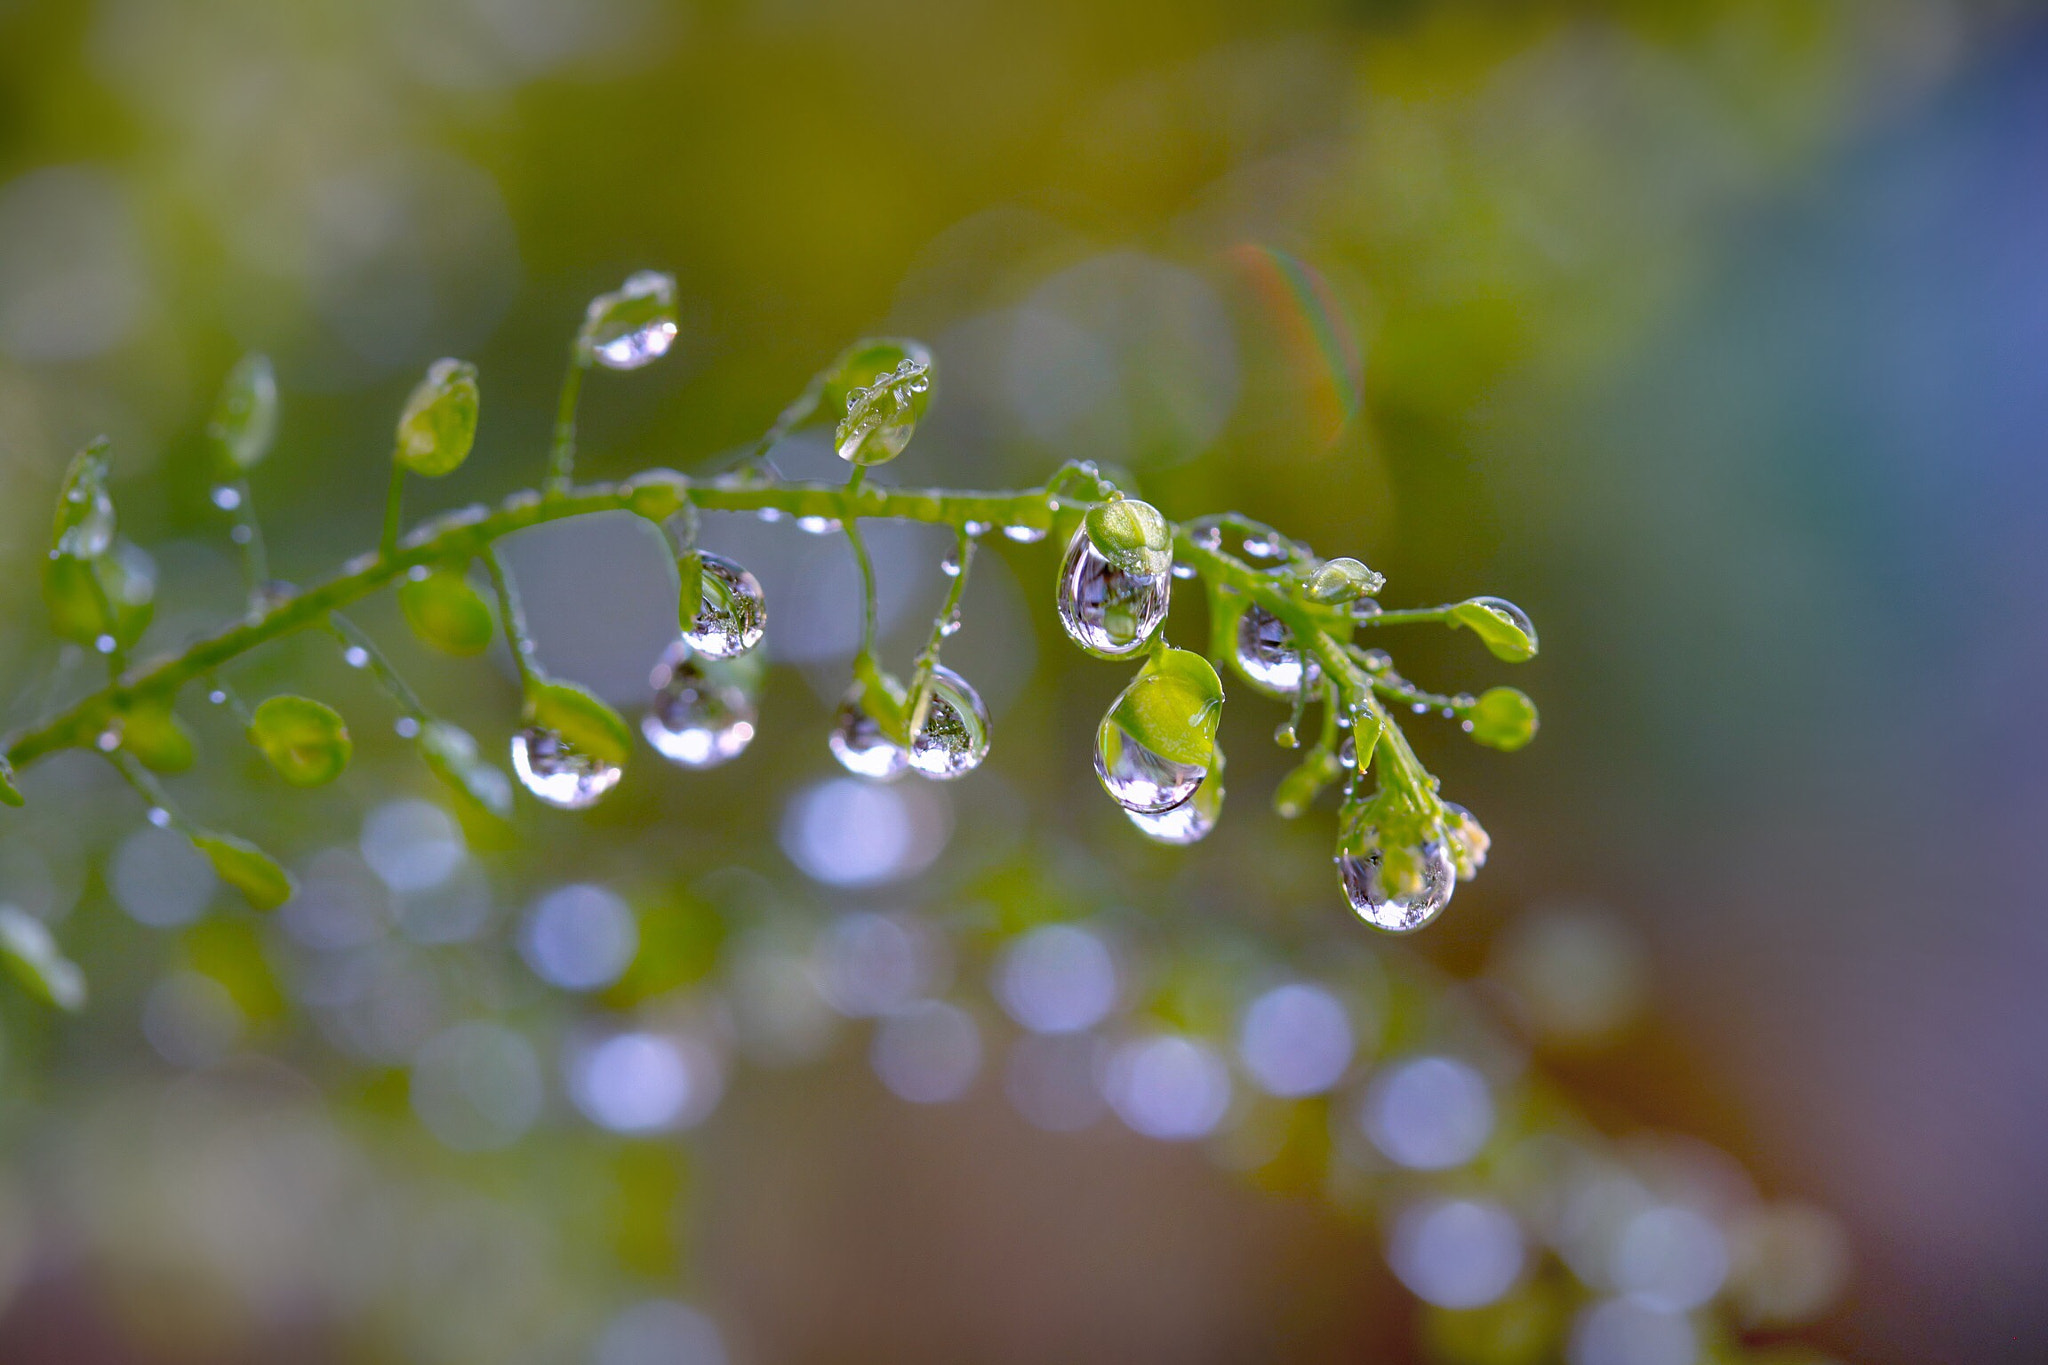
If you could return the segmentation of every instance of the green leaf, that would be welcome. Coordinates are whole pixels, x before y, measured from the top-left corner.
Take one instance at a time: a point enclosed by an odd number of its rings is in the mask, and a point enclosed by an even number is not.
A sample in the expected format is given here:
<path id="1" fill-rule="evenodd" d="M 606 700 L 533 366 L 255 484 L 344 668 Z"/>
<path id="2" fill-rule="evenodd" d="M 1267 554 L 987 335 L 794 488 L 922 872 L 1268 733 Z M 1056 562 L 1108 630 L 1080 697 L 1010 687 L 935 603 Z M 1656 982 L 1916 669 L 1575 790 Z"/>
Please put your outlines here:
<path id="1" fill-rule="evenodd" d="M 597 297 L 590 302 L 577 341 L 580 354 L 614 370 L 633 370 L 655 361 L 667 352 L 677 332 L 677 288 L 673 276 L 655 271 L 639 271 L 628 278 L 618 290 Z"/>
<path id="2" fill-rule="evenodd" d="M 1517 750 L 1531 741 L 1538 728 L 1538 712 L 1532 700 L 1517 689 L 1499 686 L 1482 694 L 1466 716 L 1472 725 L 1471 736 L 1475 741 L 1505 751 Z"/>
<path id="3" fill-rule="evenodd" d="M 134 644 L 145 630 L 153 612 L 156 571 L 152 557 L 131 542 L 117 538 L 108 553 L 89 559 L 63 553 L 44 559 L 42 587 L 53 630 L 59 636 L 96 649 L 101 636 L 111 636 L 124 647 Z"/>
<path id="4" fill-rule="evenodd" d="M 115 510 L 106 486 L 108 439 L 101 436 L 72 458 L 61 484 L 50 544 L 54 553 L 90 560 L 106 552 L 112 542 L 115 530 Z"/>
<path id="5" fill-rule="evenodd" d="M 1384 585 L 1385 577 L 1354 558 L 1347 557 L 1328 561 L 1319 566 L 1306 582 L 1305 591 L 1310 600 L 1323 604 L 1332 605 L 1348 602 L 1379 591 Z"/>
<path id="6" fill-rule="evenodd" d="M 1185 764 L 1206 765 L 1214 748 L 1224 694 L 1220 679 L 1206 658 L 1191 651 L 1168 648 L 1155 653 L 1114 704 L 1107 718 L 1133 739 L 1163 757 Z"/>
<path id="7" fill-rule="evenodd" d="M 182 772 L 192 767 L 195 760 L 193 736 L 176 715 L 169 699 L 160 697 L 139 701 L 124 714 L 120 730 L 121 746 L 152 771 L 163 773 Z"/>
<path id="8" fill-rule="evenodd" d="M 482 760 L 475 740 L 465 731 L 451 723 L 435 720 L 424 725 L 417 741 L 420 755 L 431 771 L 459 796 L 487 814 L 504 822 L 512 819 L 514 807 L 511 780 L 503 771 Z"/>
<path id="9" fill-rule="evenodd" d="M 417 568 L 400 587 L 398 598 L 403 613 L 418 638 L 434 648 L 461 658 L 481 654 L 493 640 L 495 625 L 491 608 L 458 568 L 431 569 Z"/>
<path id="10" fill-rule="evenodd" d="M 268 454 L 275 436 L 278 412 L 278 391 L 274 368 L 267 356 L 251 353 L 237 362 L 224 382 L 208 427 L 209 437 L 217 444 L 227 462 L 242 472 L 254 467 Z"/>
<path id="11" fill-rule="evenodd" d="M 0 906 L 0 957 L 28 990 L 46 1003 L 74 1012 L 83 1007 L 87 993 L 83 972 L 61 953 L 44 922 L 11 905 Z"/>
<path id="12" fill-rule="evenodd" d="M 1117 498 L 1090 508 L 1084 518 L 1084 528 L 1092 545 L 1115 568 L 1124 573 L 1156 577 L 1169 571 L 1172 563 L 1171 530 L 1165 518 L 1152 505 L 1135 499 Z"/>
<path id="13" fill-rule="evenodd" d="M 1509 662 L 1524 662 L 1538 654 L 1538 642 L 1535 629 L 1525 612 L 1512 603 L 1497 597 L 1478 597 L 1457 604 L 1448 612 L 1447 623 L 1453 628 L 1464 627 L 1472 630 L 1496 657 Z"/>
<path id="14" fill-rule="evenodd" d="M 538 681 L 529 688 L 525 709 L 529 721 L 557 733 L 574 748 L 605 764 L 624 765 L 631 755 L 631 732 L 622 716 L 578 684 L 560 681 Z"/>
<path id="15" fill-rule="evenodd" d="M 352 753 L 352 742 L 342 716 L 331 707 L 307 697 L 283 694 L 267 698 L 256 708 L 248 728 L 248 736 L 282 778 L 295 786 L 309 787 L 333 781 L 346 768 Z"/>
<path id="16" fill-rule="evenodd" d="M 0 803 L 17 807 L 25 805 L 25 798 L 16 785 L 14 769 L 4 756 L 0 754 Z"/>
<path id="17" fill-rule="evenodd" d="M 224 882 L 238 890 L 255 909 L 268 911 L 290 899 L 294 889 L 289 877 L 272 858 L 254 845 L 235 836 L 217 833 L 202 833 L 192 836 L 192 844 L 208 858 L 217 876 Z"/>
<path id="18" fill-rule="evenodd" d="M 875 465 L 894 459 L 906 447 L 929 404 L 933 383 L 933 365 L 928 351 L 920 345 L 909 343 L 883 343 L 902 348 L 902 357 L 894 367 L 881 372 L 864 385 L 845 386 L 844 414 L 835 429 L 835 446 L 841 458 L 857 465 Z M 826 385 L 828 391 L 836 391 L 856 373 L 887 352 L 880 349 L 860 355 L 851 365 L 843 361 Z M 834 406 L 826 408 L 827 413 L 840 410 Z"/>
<path id="19" fill-rule="evenodd" d="M 465 461 L 474 443 L 480 403 L 476 367 L 468 362 L 445 358 L 434 362 L 408 399 L 398 423 L 394 460 L 408 471 L 425 477 L 441 477 L 453 472 Z"/>

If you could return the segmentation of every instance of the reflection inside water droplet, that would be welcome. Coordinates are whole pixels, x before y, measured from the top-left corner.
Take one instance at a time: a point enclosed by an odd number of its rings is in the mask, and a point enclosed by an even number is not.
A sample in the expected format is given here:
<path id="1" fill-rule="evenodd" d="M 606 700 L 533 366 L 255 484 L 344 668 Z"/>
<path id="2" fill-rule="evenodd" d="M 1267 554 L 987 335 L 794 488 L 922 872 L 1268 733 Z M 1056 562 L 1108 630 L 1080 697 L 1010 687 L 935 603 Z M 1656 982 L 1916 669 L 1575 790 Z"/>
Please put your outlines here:
<path id="1" fill-rule="evenodd" d="M 1193 797 L 1207 775 L 1207 767 L 1178 762 L 1157 753 L 1142 744 L 1112 718 L 1105 718 L 1098 730 L 1095 758 L 1096 771 L 1106 790 L 1125 810 L 1142 814 L 1156 814 L 1173 809 Z"/>
<path id="2" fill-rule="evenodd" d="M 853 775 L 879 780 L 892 780 L 901 775 L 909 765 L 909 754 L 884 735 L 879 725 L 859 703 L 860 689 L 856 686 L 843 700 L 835 715 L 828 737 L 828 744 L 835 758 Z"/>
<path id="3" fill-rule="evenodd" d="M 1127 657 L 1143 649 L 1168 614 L 1172 581 L 1169 575 L 1130 574 L 1117 569 L 1094 546 L 1084 530 L 1077 531 L 1063 562 L 1058 582 L 1057 605 L 1062 626 L 1073 641 L 1089 653 L 1106 658 Z"/>
<path id="4" fill-rule="evenodd" d="M 1450 851 L 1443 843 L 1433 841 L 1420 849 L 1422 886 L 1410 896 L 1390 897 L 1384 893 L 1378 874 L 1383 855 L 1375 848 L 1360 854 L 1341 854 L 1337 859 L 1347 898 L 1361 919 L 1375 927 L 1393 932 L 1408 932 L 1422 927 L 1436 917 L 1450 901 L 1457 885 L 1456 868 Z"/>
<path id="5" fill-rule="evenodd" d="M 1305 684 L 1312 686 L 1320 677 L 1320 666 L 1312 659 L 1304 659 L 1289 628 L 1261 606 L 1253 604 L 1246 607 L 1239 619 L 1236 635 L 1236 660 L 1241 671 L 1254 685 L 1274 694 L 1291 697 L 1300 691 Z"/>
<path id="6" fill-rule="evenodd" d="M 912 740 L 908 762 L 925 777 L 948 781 L 963 776 L 977 768 L 989 752 L 990 740 L 988 712 L 977 692 L 954 671 L 940 664 L 933 669 L 925 718 Z"/>
<path id="7" fill-rule="evenodd" d="M 755 576 L 731 559 L 705 551 L 701 553 L 700 608 L 682 637 L 693 650 L 708 659 L 732 658 L 752 648 L 761 640 L 765 627 L 765 600 L 759 583 Z"/>
<path id="8" fill-rule="evenodd" d="M 706 768 L 728 761 L 743 752 L 755 735 L 756 709 L 744 688 L 714 676 L 684 641 L 672 643 L 649 679 L 656 692 L 641 728 L 651 745 L 671 761 L 688 768 Z"/>
<path id="9" fill-rule="evenodd" d="M 572 746 L 557 732 L 538 726 L 529 726 L 512 735 L 511 760 L 517 779 L 541 802 L 563 809 L 580 809 L 590 807 L 616 785 L 622 774 L 622 767 L 600 761 Z"/>

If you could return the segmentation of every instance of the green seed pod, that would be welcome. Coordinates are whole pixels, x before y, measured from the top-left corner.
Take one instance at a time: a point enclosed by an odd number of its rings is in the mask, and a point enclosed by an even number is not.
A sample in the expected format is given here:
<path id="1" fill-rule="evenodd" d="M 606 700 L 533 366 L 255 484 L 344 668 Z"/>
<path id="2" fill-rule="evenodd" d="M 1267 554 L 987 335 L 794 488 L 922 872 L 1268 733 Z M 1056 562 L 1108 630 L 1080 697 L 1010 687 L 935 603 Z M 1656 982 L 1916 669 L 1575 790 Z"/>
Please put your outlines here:
<path id="1" fill-rule="evenodd" d="M 250 354 L 238 361 L 225 380 L 208 427 L 208 434 L 228 463 L 242 472 L 255 467 L 268 453 L 275 437 L 278 413 L 278 391 L 274 368 L 266 355 Z"/>
<path id="2" fill-rule="evenodd" d="M 848 346 L 817 379 L 819 404 L 827 414 L 845 413 L 850 398 L 908 363 L 929 368 L 932 363 L 931 353 L 924 344 L 912 338 L 863 338 Z"/>
<path id="3" fill-rule="evenodd" d="M 153 698 L 139 702 L 124 714 L 120 728 L 120 745 L 145 766 L 158 773 L 176 773 L 190 769 L 196 759 L 192 735 L 179 719 L 167 698 Z"/>
<path id="4" fill-rule="evenodd" d="M 394 460 L 411 473 L 429 477 L 441 477 L 453 472 L 465 461 L 474 443 L 480 403 L 476 367 L 468 362 L 446 358 L 435 361 L 408 398 L 397 427 Z"/>
<path id="5" fill-rule="evenodd" d="M 108 439 L 98 438 L 74 456 L 61 483 L 50 546 L 54 554 L 90 560 L 108 551 L 115 532 L 115 510 L 106 486 Z"/>
<path id="6" fill-rule="evenodd" d="M 429 721 L 422 729 L 417 742 L 420 755 L 431 771 L 461 798 L 483 812 L 502 821 L 510 821 L 514 809 L 511 779 L 501 770 L 482 760 L 475 740 L 467 732 L 449 722 Z"/>
<path id="7" fill-rule="evenodd" d="M 282 778 L 293 785 L 308 787 L 330 782 L 346 768 L 352 753 L 352 743 L 342 716 L 326 704 L 305 697 L 285 694 L 270 697 L 257 706 L 248 728 L 248 736 Z"/>
<path id="8" fill-rule="evenodd" d="M 272 910 L 290 898 L 294 889 L 290 878 L 276 862 L 253 844 L 231 835 L 215 833 L 200 833 L 192 837 L 193 846 L 206 856 L 220 879 L 240 892 L 255 910 Z"/>
<path id="9" fill-rule="evenodd" d="M 1336 605 L 1378 592 L 1384 585 L 1385 577 L 1356 559 L 1347 557 L 1328 561 L 1319 566 L 1306 582 L 1305 591 L 1309 599 L 1318 603 Z"/>
<path id="10" fill-rule="evenodd" d="M 1218 675 L 1205 657 L 1191 651 L 1167 648 L 1152 656 L 1121 695 L 1106 718 L 1152 752 L 1177 763 L 1206 767 L 1214 750 L 1224 693 Z"/>
<path id="11" fill-rule="evenodd" d="M 417 637 L 434 648 L 461 658 L 481 654 L 491 644 L 495 629 L 491 608 L 458 568 L 446 567 L 428 571 L 424 567 L 415 569 L 399 589 L 398 598 L 403 613 Z"/>
<path id="12" fill-rule="evenodd" d="M 59 636 L 97 649 L 104 635 L 124 648 L 137 642 L 152 617 L 156 570 L 151 556 L 131 542 L 116 539 L 108 552 L 90 560 L 63 553 L 44 560 L 42 590 L 53 630 Z"/>
<path id="13" fill-rule="evenodd" d="M 855 465 L 875 465 L 894 459 L 906 447 L 929 404 L 933 383 L 933 367 L 928 352 L 918 345 L 916 354 L 907 353 L 893 368 L 881 373 L 864 386 L 846 388 L 844 413 L 835 431 L 835 446 L 841 458 Z M 843 363 L 826 385 L 835 390 L 854 371 Z M 861 359 L 855 368 L 865 365 L 874 356 Z"/>
<path id="14" fill-rule="evenodd" d="M 25 805 L 25 798 L 16 785 L 14 770 L 4 756 L 0 756 L 0 803 L 17 807 Z"/>
<path id="15" fill-rule="evenodd" d="M 1524 662 L 1538 654 L 1538 641 L 1535 628 L 1526 613 L 1514 604 L 1498 597 L 1478 597 L 1459 603 L 1451 609 L 1446 623 L 1455 628 L 1462 626 L 1472 630 L 1496 657 L 1509 662 Z"/>
<path id="16" fill-rule="evenodd" d="M 87 996 L 83 972 L 61 953 L 44 922 L 12 905 L 0 906 L 0 959 L 31 994 L 48 1004 L 73 1012 L 83 1007 Z"/>
<path id="17" fill-rule="evenodd" d="M 1172 560 L 1171 530 L 1165 518 L 1152 505 L 1135 499 L 1117 498 L 1088 509 L 1083 522 L 1090 543 L 1119 572 L 1157 577 L 1170 571 Z"/>
<path id="18" fill-rule="evenodd" d="M 1483 693 L 1469 711 L 1470 734 L 1476 742 L 1505 751 L 1513 751 L 1525 746 L 1534 736 L 1538 728 L 1537 710 L 1532 700 L 1516 688 L 1498 687 Z"/>
<path id="19" fill-rule="evenodd" d="M 639 271 L 628 278 L 618 290 L 597 297 L 590 302 L 577 341 L 580 355 L 614 370 L 635 370 L 658 359 L 668 351 L 677 333 L 677 285 L 672 275 L 653 271 Z"/>
<path id="20" fill-rule="evenodd" d="M 602 763 L 624 766 L 631 754 L 631 732 L 621 715 L 577 684 L 559 681 L 537 681 L 528 692 L 525 711 L 529 722 L 554 732 L 576 749 Z"/>

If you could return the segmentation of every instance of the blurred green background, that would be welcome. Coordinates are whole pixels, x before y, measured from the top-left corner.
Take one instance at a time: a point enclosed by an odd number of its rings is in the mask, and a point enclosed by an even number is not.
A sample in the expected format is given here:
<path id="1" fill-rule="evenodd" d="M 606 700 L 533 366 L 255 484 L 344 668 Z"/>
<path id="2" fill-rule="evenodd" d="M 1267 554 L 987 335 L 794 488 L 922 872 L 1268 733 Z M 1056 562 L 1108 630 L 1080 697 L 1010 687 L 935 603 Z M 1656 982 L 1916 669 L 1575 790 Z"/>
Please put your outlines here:
<path id="1" fill-rule="evenodd" d="M 938 355 L 934 409 L 890 480 L 1022 488 L 1072 457 L 1114 465 L 1174 518 L 1234 508 L 1387 573 L 1390 607 L 1502 592 L 1538 620 L 1546 652 L 1512 677 L 1449 631 L 1387 639 L 1410 677 L 1451 692 L 1511 680 L 1543 705 L 1542 738 L 1508 758 L 1417 718 L 1417 748 L 1495 837 L 1493 862 L 1424 936 L 1382 955 L 1336 894 L 1327 808 L 1291 826 L 1268 812 L 1280 710 L 1240 690 L 1225 715 L 1233 799 L 1219 834 L 1186 853 L 1141 846 L 1096 790 L 1088 744 L 1123 675 L 1069 649 L 1050 612 L 1056 545 L 990 547 L 946 656 L 989 700 L 997 738 L 983 771 L 947 788 L 839 786 L 822 738 L 858 633 L 852 565 L 839 539 L 714 515 L 704 535 L 765 583 L 772 661 L 753 747 L 705 774 L 639 760 L 613 798 L 583 817 L 525 808 L 515 838 L 452 826 L 377 694 L 322 638 L 286 640 L 236 667 L 241 692 L 313 691 L 351 718 L 359 762 L 335 787 L 284 796 L 223 714 L 187 697 L 203 756 L 179 800 L 284 856 L 311 888 L 274 920 L 253 918 L 147 831 L 126 788 L 80 754 L 26 773 L 27 810 L 0 812 L 0 899 L 49 922 L 95 992 L 76 1019 L 0 999 L 0 1359 L 30 1361 L 1468 1360 L 1670 1365 L 1739 1356 L 1717 1329 L 1608 1343 L 1543 1307 L 1566 1272 L 1527 1270 L 1513 1300 L 1543 1329 L 1481 1341 L 1406 1297 L 1381 1262 L 1398 1203 L 1344 1193 L 1387 1162 L 1242 1098 L 1205 1143 L 1156 1144 L 1092 1113 L 1048 1134 L 1001 1069 L 1017 1012 L 989 971 L 1032 925 L 1085 919 L 1118 951 L 1123 1011 L 1228 1050 L 1242 1000 L 1303 972 L 1342 982 L 1368 1057 L 1461 1040 L 1468 1016 L 1521 1040 L 1480 1068 L 1503 1096 L 1550 1074 L 1605 1133 L 1691 1132 L 1638 1159 L 1706 1185 L 1812 1200 L 1840 1216 L 1855 1276 L 1845 1296 L 1776 1317 L 1754 1305 L 1838 1265 L 1830 1222 L 1788 1263 L 1744 1258 L 1735 1213 L 1723 1221 L 1747 1350 L 1797 1341 L 1869 1361 L 2039 1360 L 2048 1350 L 2040 930 L 2048 319 L 2048 49 L 2025 4 L 1898 0 L 838 3 L 803 0 L 411 0 L 407 3 L 0 0 L 0 563 L 0 668 L 11 727 L 90 687 L 91 663 L 51 639 L 35 586 L 58 474 L 87 438 L 109 434 L 123 532 L 151 550 L 161 583 L 145 657 L 233 615 L 241 591 L 201 434 L 221 376 L 247 350 L 275 357 L 286 403 L 278 449 L 253 479 L 277 576 L 303 584 L 374 542 L 396 410 L 435 356 L 478 362 L 484 421 L 469 465 L 408 495 L 421 514 L 538 482 L 562 363 L 585 301 L 641 267 L 677 276 L 681 332 L 659 366 L 585 386 L 582 473 L 720 468 L 852 337 L 909 333 Z M 600 519 L 511 546 L 547 666 L 633 707 L 674 622 L 658 541 Z M 895 961 L 975 1042 L 960 1088 L 918 1105 L 851 966 Z M 499 752 L 517 712 L 509 661 L 431 657 L 385 600 L 358 613 L 432 702 Z M 568 990 L 534 944 L 540 905 L 579 884 L 630 908 L 630 968 Z M 940 600 L 943 535 L 874 526 L 889 656 L 905 666 Z M 610 1036 L 658 1037 L 676 1105 L 639 1124 L 591 1099 L 589 1057 Z M 773 455 L 791 477 L 841 477 L 826 445 L 804 437 Z"/>

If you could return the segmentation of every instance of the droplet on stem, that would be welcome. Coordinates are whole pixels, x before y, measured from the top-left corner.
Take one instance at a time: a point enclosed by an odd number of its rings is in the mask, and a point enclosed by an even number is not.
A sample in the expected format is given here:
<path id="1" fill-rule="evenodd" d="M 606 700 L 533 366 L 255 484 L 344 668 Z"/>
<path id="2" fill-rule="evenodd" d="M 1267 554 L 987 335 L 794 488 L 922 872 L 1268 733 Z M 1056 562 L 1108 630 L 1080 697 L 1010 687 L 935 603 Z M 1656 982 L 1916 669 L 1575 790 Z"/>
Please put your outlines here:
<path id="1" fill-rule="evenodd" d="M 836 713 L 828 737 L 829 748 L 841 765 L 854 775 L 889 782 L 900 776 L 909 766 L 909 755 L 883 733 L 879 724 L 860 703 L 861 688 L 857 685 L 846 695 Z"/>
<path id="2" fill-rule="evenodd" d="M 1184 846 L 1199 841 L 1210 833 L 1218 821 L 1225 794 L 1222 753 L 1219 747 L 1214 752 L 1214 769 L 1190 798 L 1163 812 L 1125 811 L 1134 826 L 1147 837 L 1162 844 Z"/>
<path id="3" fill-rule="evenodd" d="M 679 640 L 669 646 L 649 678 L 656 695 L 642 721 L 642 732 L 656 750 L 673 762 L 688 768 L 708 768 L 728 761 L 743 752 L 755 735 L 757 711 L 745 688 L 713 676 L 685 642 Z"/>
<path id="4" fill-rule="evenodd" d="M 1254 603 L 1247 606 L 1239 618 L 1236 635 L 1236 663 L 1246 678 L 1261 689 L 1282 697 L 1293 697 L 1306 685 L 1311 686 L 1320 678 L 1320 666 L 1315 660 L 1304 657 L 1287 625 L 1260 605 Z"/>
<path id="5" fill-rule="evenodd" d="M 1102 658 L 1128 657 L 1144 649 L 1169 612 L 1172 580 L 1169 573 L 1147 574 L 1122 571 L 1096 548 L 1084 530 L 1076 532 L 1062 565 L 1058 582 L 1057 604 L 1059 619 L 1068 636 L 1085 651 Z"/>
<path id="6" fill-rule="evenodd" d="M 1113 713 L 1099 726 L 1094 763 L 1100 780 L 1113 799 L 1128 811 L 1144 814 L 1156 814 L 1174 809 L 1194 796 L 1208 774 L 1205 766 L 1180 762 L 1158 754 L 1133 737 L 1123 726 L 1117 723 Z"/>
<path id="7" fill-rule="evenodd" d="M 580 339 L 595 360 L 610 369 L 625 371 L 640 368 L 666 355 L 677 333 L 676 286 L 673 276 L 644 270 L 629 277 L 618 290 L 595 298 L 588 307 Z"/>
<path id="8" fill-rule="evenodd" d="M 990 747 L 990 722 L 986 707 L 973 687 L 951 669 L 936 664 L 930 678 L 930 690 L 923 721 L 910 743 L 909 762 L 921 775 L 938 780 L 952 780 L 969 774 L 985 759 Z"/>
<path id="9" fill-rule="evenodd" d="M 622 766 L 603 761 L 574 747 L 557 732 L 533 724 L 514 733 L 511 742 L 511 762 L 518 780 L 538 800 L 561 809 L 582 809 L 592 806 L 615 786 L 622 775 Z"/>
<path id="10" fill-rule="evenodd" d="M 765 599 L 758 581 L 751 573 L 732 560 L 709 552 L 701 552 L 700 603 L 695 616 L 686 624 L 681 637 L 697 653 L 708 659 L 732 658 L 753 648 L 761 639 L 765 629 Z"/>
<path id="11" fill-rule="evenodd" d="M 1450 850 L 1442 842 L 1432 841 L 1418 850 L 1422 883 L 1412 894 L 1390 897 L 1381 885 L 1379 872 L 1384 855 L 1377 847 L 1357 853 L 1340 853 L 1336 859 L 1347 898 L 1359 917 L 1372 926 L 1392 932 L 1411 932 L 1432 921 L 1449 903 L 1457 885 L 1457 870 Z"/>

